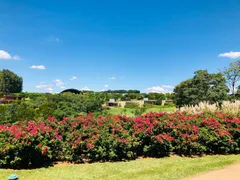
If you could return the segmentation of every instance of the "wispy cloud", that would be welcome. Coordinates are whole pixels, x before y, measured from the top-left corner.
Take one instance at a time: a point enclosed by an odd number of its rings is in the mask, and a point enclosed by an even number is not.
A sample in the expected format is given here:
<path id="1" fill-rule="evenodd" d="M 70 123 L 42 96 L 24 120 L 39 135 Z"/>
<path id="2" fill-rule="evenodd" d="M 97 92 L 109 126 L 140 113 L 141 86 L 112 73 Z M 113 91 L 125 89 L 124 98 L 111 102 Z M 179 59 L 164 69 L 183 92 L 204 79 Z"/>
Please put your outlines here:
<path id="1" fill-rule="evenodd" d="M 39 85 L 37 85 L 36 88 L 39 89 L 44 89 L 50 86 L 51 85 L 41 84 Z"/>
<path id="2" fill-rule="evenodd" d="M 153 87 L 147 88 L 146 91 L 148 93 L 154 92 L 157 93 L 164 93 L 164 88 L 159 86 L 155 86 Z"/>
<path id="3" fill-rule="evenodd" d="M 174 89 L 175 87 L 176 86 L 168 85 L 162 85 L 163 88 L 170 89 Z"/>
<path id="4" fill-rule="evenodd" d="M 40 84 L 35 87 L 38 89 L 40 89 L 45 91 L 50 92 L 52 93 L 54 89 L 53 88 L 53 84 L 46 84 L 43 82 L 40 83 Z"/>
<path id="5" fill-rule="evenodd" d="M 50 87 L 46 89 L 48 92 L 52 93 L 54 89 Z"/>
<path id="6" fill-rule="evenodd" d="M 46 69 L 44 65 L 33 65 L 29 68 L 34 69 L 45 70 Z"/>
<path id="7" fill-rule="evenodd" d="M 64 84 L 60 79 L 58 79 L 54 80 L 51 84 L 50 82 L 49 84 L 44 82 L 40 82 L 39 85 L 36 86 L 37 89 L 40 89 L 46 92 L 46 91 L 52 93 L 53 93 L 54 89 L 59 88 L 64 89 L 66 88 Z"/>
<path id="8" fill-rule="evenodd" d="M 11 54 L 6 51 L 2 50 L 0 50 L 0 60 L 12 60 L 10 59 L 15 60 L 20 60 L 20 56 L 16 55 L 15 54 L 12 58 Z"/>
<path id="9" fill-rule="evenodd" d="M 58 79 L 54 80 L 54 82 L 55 86 L 62 87 L 66 88 L 64 86 L 64 81 L 63 83 L 60 79 Z"/>
<path id="10" fill-rule="evenodd" d="M 91 89 L 90 89 L 86 86 L 82 88 L 79 90 L 86 91 L 91 91 Z"/>
<path id="11" fill-rule="evenodd" d="M 174 86 L 168 85 L 163 85 L 161 86 L 154 86 L 146 89 L 145 91 L 148 93 L 165 93 L 172 92 L 172 91 L 174 88 Z"/>
<path id="12" fill-rule="evenodd" d="M 13 60 L 20 60 L 21 59 L 20 56 L 16 55 L 14 57 L 13 55 Z"/>
<path id="13" fill-rule="evenodd" d="M 108 85 L 104 85 L 104 88 L 108 88 L 109 86 Z"/>
<path id="14" fill-rule="evenodd" d="M 227 52 L 225 53 L 219 54 L 219 57 L 227 57 L 233 59 L 239 58 L 240 56 L 240 52 L 235 52 L 229 51 L 231 52 Z"/>
<path id="15" fill-rule="evenodd" d="M 73 77 L 69 80 L 73 81 L 77 79 L 77 77 L 75 76 L 71 76 Z"/>
<path id="16" fill-rule="evenodd" d="M 114 77 L 109 77 L 108 79 L 112 80 L 116 80 L 116 78 Z"/>

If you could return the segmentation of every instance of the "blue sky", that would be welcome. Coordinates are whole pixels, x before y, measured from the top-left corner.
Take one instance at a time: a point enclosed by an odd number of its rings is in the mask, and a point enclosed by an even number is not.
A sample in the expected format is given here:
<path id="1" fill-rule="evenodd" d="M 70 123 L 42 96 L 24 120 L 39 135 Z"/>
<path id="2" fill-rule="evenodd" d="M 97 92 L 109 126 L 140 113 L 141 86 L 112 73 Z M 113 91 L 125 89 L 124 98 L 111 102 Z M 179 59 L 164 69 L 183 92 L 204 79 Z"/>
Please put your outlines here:
<path id="1" fill-rule="evenodd" d="M 138 89 L 144 92 L 154 91 L 159 92 L 166 92 L 171 91 L 172 87 L 184 80 L 193 76 L 194 71 L 201 69 L 207 69 L 210 73 L 216 72 L 236 59 L 240 57 L 240 22 L 240 0 L 203 0 L 199 1 L 187 0 L 150 0 L 146 1 L 136 0 L 128 0 L 114 1 L 106 0 L 100 1 L 94 0 L 82 1 L 70 0 L 66 1 L 52 0 L 35 1 L 31 0 L 0 0 L 0 69 L 10 69 L 24 78 L 24 91 L 35 92 L 59 92 L 66 88 L 89 89 L 97 91 L 105 89 Z"/>

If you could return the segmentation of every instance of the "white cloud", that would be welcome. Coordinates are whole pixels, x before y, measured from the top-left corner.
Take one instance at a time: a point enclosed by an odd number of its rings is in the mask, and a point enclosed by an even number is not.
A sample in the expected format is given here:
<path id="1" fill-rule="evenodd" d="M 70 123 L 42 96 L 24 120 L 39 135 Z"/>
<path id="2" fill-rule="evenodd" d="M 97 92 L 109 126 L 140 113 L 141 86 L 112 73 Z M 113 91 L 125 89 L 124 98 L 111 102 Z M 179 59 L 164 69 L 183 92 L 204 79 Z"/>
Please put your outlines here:
<path id="1" fill-rule="evenodd" d="M 229 51 L 231 52 L 227 52 L 225 53 L 219 54 L 219 57 L 227 57 L 232 59 L 239 58 L 240 56 L 240 52 L 235 52 Z"/>
<path id="2" fill-rule="evenodd" d="M 116 80 L 116 78 L 114 77 L 109 77 L 108 79 L 112 80 Z"/>
<path id="3" fill-rule="evenodd" d="M 63 89 L 67 88 L 65 87 L 63 82 L 59 79 L 57 79 L 53 81 L 54 83 L 47 84 L 44 82 L 40 82 L 39 85 L 36 86 L 37 89 L 42 89 L 40 90 L 46 91 L 52 93 L 54 89 L 58 87 L 62 89 Z"/>
<path id="4" fill-rule="evenodd" d="M 77 79 L 77 77 L 73 76 L 72 77 L 70 80 L 72 81 Z"/>
<path id="5" fill-rule="evenodd" d="M 168 85 L 163 85 L 161 86 L 154 86 L 146 89 L 145 91 L 148 93 L 165 93 L 172 92 L 172 91 L 174 88 L 174 86 Z"/>
<path id="6" fill-rule="evenodd" d="M 14 57 L 13 55 L 13 60 L 20 60 L 20 56 L 16 55 Z"/>
<path id="7" fill-rule="evenodd" d="M 44 65 L 33 65 L 29 68 L 34 69 L 45 70 L 46 69 Z"/>
<path id="8" fill-rule="evenodd" d="M 108 85 L 104 85 L 105 89 L 106 88 L 110 87 Z"/>
<path id="9" fill-rule="evenodd" d="M 52 93 L 54 89 L 50 87 L 46 89 L 48 92 Z"/>
<path id="10" fill-rule="evenodd" d="M 147 88 L 146 91 L 148 93 L 152 93 L 150 92 L 159 93 L 164 93 L 164 88 L 159 86 L 153 86 L 155 87 Z"/>
<path id="11" fill-rule="evenodd" d="M 55 86 L 60 86 L 60 87 L 64 85 L 64 81 L 63 83 L 60 79 L 56 79 L 55 81 L 54 79 Z"/>
<path id="12" fill-rule="evenodd" d="M 37 85 L 36 88 L 39 89 L 44 89 L 49 87 L 51 85 L 41 84 L 39 85 Z"/>
<path id="13" fill-rule="evenodd" d="M 2 50 L 0 50 L 0 61 L 1 59 L 4 60 L 12 60 L 10 59 L 16 60 L 20 60 L 20 56 L 16 55 L 12 56 L 11 54 L 6 51 Z"/>
<path id="14" fill-rule="evenodd" d="M 162 85 L 163 88 L 170 89 L 174 89 L 175 87 L 176 86 L 166 85 Z"/>
<path id="15" fill-rule="evenodd" d="M 0 59 L 6 60 L 10 60 L 11 59 L 11 55 L 7 52 L 3 50 L 0 50 Z"/>
<path id="16" fill-rule="evenodd" d="M 81 89 L 79 90 L 86 91 L 91 91 L 91 89 L 90 89 L 86 86 Z"/>
<path id="17" fill-rule="evenodd" d="M 52 93 L 54 89 L 52 88 L 53 86 L 53 84 L 45 84 L 44 82 L 40 82 L 40 84 L 35 87 L 38 89 L 39 89 L 50 92 L 51 93 Z"/>

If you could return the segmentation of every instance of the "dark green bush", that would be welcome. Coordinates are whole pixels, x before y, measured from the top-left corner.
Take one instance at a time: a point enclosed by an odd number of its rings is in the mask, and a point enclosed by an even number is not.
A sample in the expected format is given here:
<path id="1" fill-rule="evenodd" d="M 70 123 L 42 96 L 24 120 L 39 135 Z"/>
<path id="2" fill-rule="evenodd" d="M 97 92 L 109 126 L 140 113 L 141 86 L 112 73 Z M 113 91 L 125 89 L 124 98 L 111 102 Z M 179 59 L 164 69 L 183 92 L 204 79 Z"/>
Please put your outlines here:
<path id="1" fill-rule="evenodd" d="M 176 107 L 176 105 L 175 104 L 166 102 L 166 104 L 165 102 L 163 107 L 167 108 Z"/>

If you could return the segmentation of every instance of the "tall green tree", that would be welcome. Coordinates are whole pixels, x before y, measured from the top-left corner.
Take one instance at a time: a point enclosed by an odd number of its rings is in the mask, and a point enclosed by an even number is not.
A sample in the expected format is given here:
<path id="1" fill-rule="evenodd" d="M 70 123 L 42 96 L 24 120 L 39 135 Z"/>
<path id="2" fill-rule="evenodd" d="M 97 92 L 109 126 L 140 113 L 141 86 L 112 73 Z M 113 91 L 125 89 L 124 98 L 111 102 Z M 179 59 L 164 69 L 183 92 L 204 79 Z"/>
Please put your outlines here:
<path id="1" fill-rule="evenodd" d="M 227 99 L 229 90 L 226 84 L 226 80 L 222 74 L 223 73 L 209 74 L 207 70 L 199 70 L 194 73 L 195 75 L 194 77 L 182 82 L 178 85 L 176 86 L 174 90 L 175 96 L 174 100 L 177 106 L 180 107 L 184 105 L 193 105 L 197 104 L 202 101 L 207 101 L 211 103 L 220 102 Z"/>
<path id="2" fill-rule="evenodd" d="M 15 93 L 20 93 L 22 90 L 23 79 L 11 71 L 6 69 L 2 69 L 4 70 L 0 71 L 0 92 L 3 92 L 4 94 Z"/>
<path id="3" fill-rule="evenodd" d="M 237 61 L 230 63 L 229 67 L 225 67 L 224 71 L 223 72 L 223 73 L 225 77 L 232 94 L 233 94 L 233 96 L 236 94 L 238 85 L 240 84 L 240 60 L 237 60 Z"/>

